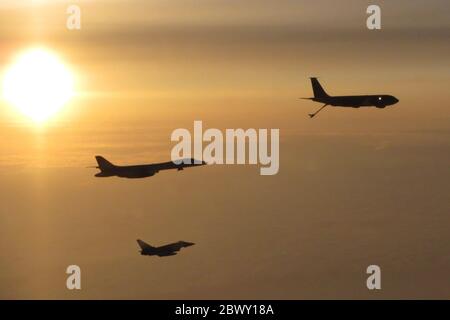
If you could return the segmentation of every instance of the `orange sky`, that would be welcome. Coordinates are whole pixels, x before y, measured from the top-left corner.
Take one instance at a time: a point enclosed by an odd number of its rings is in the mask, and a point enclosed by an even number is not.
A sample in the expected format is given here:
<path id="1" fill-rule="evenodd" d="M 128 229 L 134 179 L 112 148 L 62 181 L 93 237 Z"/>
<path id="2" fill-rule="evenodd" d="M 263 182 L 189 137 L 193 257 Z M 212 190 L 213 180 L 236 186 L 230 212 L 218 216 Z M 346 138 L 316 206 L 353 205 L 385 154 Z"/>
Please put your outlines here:
<path id="1" fill-rule="evenodd" d="M 276 1 L 272 0 L 170 1 L 77 1 L 82 10 L 82 30 L 69 32 L 65 27 L 67 1 L 1 1 L 0 10 L 0 78 L 17 53 L 39 44 L 57 53 L 75 73 L 77 94 L 69 104 L 52 119 L 39 128 L 0 99 L 0 220 L 0 298 L 371 298 L 365 287 L 365 266 L 376 262 L 386 269 L 386 285 L 378 298 L 447 298 L 450 290 L 443 280 L 450 265 L 448 257 L 448 204 L 450 142 L 449 45 L 450 27 L 446 13 L 447 1 L 382 1 L 382 31 L 370 31 L 365 28 L 365 9 L 371 1 Z M 94 155 L 101 154 L 120 164 L 170 160 L 170 133 L 177 128 L 192 128 L 193 120 L 203 120 L 205 128 L 280 128 L 280 174 L 262 178 L 256 166 L 213 166 L 177 172 L 163 172 L 145 180 L 94 179 L 95 170 L 83 168 L 94 164 Z M 312 121 L 306 115 L 320 106 L 297 98 L 312 96 L 308 76 L 318 75 L 329 94 L 394 94 L 401 103 L 385 109 L 327 109 Z M 137 254 L 136 237 L 157 244 L 180 240 L 198 243 L 169 259 L 147 259 Z M 87 276 L 81 292 L 74 293 L 64 289 L 66 265 L 78 262 Z"/>

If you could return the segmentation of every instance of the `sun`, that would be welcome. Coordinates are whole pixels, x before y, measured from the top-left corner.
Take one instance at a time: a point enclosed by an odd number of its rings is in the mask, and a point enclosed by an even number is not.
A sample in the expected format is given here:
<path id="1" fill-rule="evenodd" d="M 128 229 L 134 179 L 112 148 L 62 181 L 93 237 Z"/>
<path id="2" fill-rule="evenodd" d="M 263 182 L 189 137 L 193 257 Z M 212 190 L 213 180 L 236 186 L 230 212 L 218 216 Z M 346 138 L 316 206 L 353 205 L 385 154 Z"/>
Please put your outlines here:
<path id="1" fill-rule="evenodd" d="M 3 81 L 3 95 L 6 101 L 17 108 L 21 112 L 36 122 L 43 122 L 48 119 L 58 111 L 70 100 L 73 95 L 73 75 L 59 58 L 51 52 L 44 49 L 31 49 L 18 56 L 17 60 L 9 67 L 5 73 Z"/>

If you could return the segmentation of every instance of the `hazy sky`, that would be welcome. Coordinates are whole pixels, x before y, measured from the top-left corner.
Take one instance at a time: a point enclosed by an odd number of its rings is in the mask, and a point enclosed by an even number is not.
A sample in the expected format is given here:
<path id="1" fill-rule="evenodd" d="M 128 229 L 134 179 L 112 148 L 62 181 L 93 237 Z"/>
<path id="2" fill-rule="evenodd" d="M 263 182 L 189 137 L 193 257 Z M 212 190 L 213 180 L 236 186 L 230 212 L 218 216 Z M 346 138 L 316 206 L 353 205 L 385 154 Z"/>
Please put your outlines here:
<path id="1" fill-rule="evenodd" d="M 2 0 L 0 6 L 0 77 L 17 54 L 36 45 L 56 52 L 76 76 L 76 95 L 62 111 L 42 126 L 36 126 L 0 99 L 0 298 L 136 298 L 140 299 L 191 298 L 449 298 L 449 271 L 450 157 L 450 23 L 448 17 L 448 1 L 378 1 L 382 9 L 382 31 L 369 31 L 366 27 L 366 7 L 374 1 L 177 0 L 127 1 L 52 1 Z M 175 172 L 161 172 L 151 178 L 136 180 L 93 178 L 94 155 L 99 154 L 119 164 L 146 163 L 170 160 L 170 133 L 177 128 L 192 128 L 194 120 L 203 120 L 205 128 L 280 128 L 280 173 L 274 176 L 260 176 L 257 166 L 211 166 Z M 306 115 L 321 106 L 299 98 L 312 96 L 308 76 L 319 76 L 329 94 L 394 94 L 401 103 L 385 109 L 327 109 L 312 121 Z M 155 245 L 181 240 L 197 243 L 169 258 L 141 257 L 135 240 L 139 237 Z M 369 292 L 365 286 L 365 268 L 372 263 L 382 266 L 382 292 Z M 82 291 L 73 293 L 65 288 L 65 267 L 74 263 L 82 268 Z M 66 30 L 66 7 L 76 2 L 82 9 L 82 30 Z"/>

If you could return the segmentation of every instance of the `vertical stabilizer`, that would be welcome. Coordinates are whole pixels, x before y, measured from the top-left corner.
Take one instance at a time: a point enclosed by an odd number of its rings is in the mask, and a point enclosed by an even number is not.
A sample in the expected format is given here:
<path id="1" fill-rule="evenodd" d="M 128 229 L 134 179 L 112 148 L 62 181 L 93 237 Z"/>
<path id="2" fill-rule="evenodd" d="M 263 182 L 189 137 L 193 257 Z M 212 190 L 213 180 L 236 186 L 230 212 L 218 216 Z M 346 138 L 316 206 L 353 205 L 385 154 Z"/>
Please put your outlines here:
<path id="1" fill-rule="evenodd" d="M 98 164 L 98 168 L 102 171 L 109 170 L 107 169 L 112 169 L 116 166 L 101 156 L 95 156 L 96 160 Z"/>
<path id="2" fill-rule="evenodd" d="M 330 96 L 325 92 L 325 91 L 317 79 L 318 78 L 312 77 L 311 76 L 311 80 L 314 96 L 314 98 L 325 98 Z"/>

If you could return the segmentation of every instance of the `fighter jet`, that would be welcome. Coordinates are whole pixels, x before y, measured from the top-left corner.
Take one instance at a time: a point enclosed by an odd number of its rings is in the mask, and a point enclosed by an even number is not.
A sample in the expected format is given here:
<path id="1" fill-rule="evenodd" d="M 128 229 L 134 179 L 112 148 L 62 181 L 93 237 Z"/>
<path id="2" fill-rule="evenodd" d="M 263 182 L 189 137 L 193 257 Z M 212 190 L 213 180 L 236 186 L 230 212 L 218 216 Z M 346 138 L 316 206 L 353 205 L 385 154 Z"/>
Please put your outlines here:
<path id="1" fill-rule="evenodd" d="M 322 87 L 316 77 L 312 77 L 311 80 L 314 96 L 315 97 L 309 98 L 301 98 L 304 99 L 311 100 L 317 102 L 323 103 L 324 104 L 320 109 L 313 113 L 308 115 L 312 118 L 328 105 L 336 107 L 351 107 L 355 108 L 364 107 L 368 107 L 372 106 L 378 108 L 384 108 L 391 105 L 395 104 L 400 101 L 392 95 L 369 95 L 347 96 L 329 96 Z"/>
<path id="2" fill-rule="evenodd" d="M 194 245 L 194 243 L 180 241 L 162 246 L 158 247 L 154 247 L 150 245 L 139 239 L 136 241 L 141 249 L 140 253 L 142 254 L 140 255 L 146 255 L 151 256 L 155 255 L 160 257 L 176 255 L 178 251 L 182 248 L 187 247 Z"/>
<path id="3" fill-rule="evenodd" d="M 187 167 L 199 166 L 207 164 L 203 161 L 198 161 L 194 159 L 182 159 L 179 164 L 172 162 L 167 162 L 161 163 L 140 165 L 124 166 L 118 166 L 113 164 L 101 156 L 95 156 L 98 166 L 94 167 L 101 170 L 99 173 L 95 174 L 96 177 L 105 177 L 116 176 L 124 178 L 141 178 L 153 176 L 157 173 L 162 170 L 177 169 L 178 171 L 182 170 Z"/>

